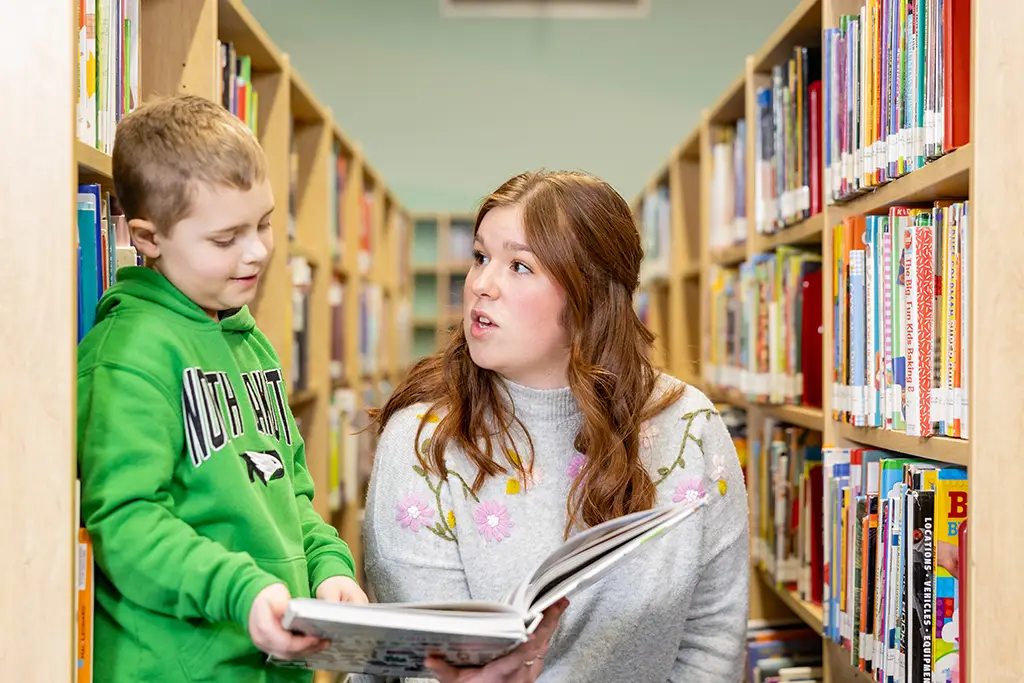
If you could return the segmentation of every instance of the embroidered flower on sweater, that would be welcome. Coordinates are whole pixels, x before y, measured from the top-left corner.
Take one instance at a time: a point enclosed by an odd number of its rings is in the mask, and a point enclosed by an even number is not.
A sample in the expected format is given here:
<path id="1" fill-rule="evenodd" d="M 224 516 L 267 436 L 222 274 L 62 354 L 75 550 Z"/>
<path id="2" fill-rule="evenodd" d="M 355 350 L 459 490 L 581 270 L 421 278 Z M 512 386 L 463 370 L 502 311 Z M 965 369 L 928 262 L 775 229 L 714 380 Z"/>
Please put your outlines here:
<path id="1" fill-rule="evenodd" d="M 725 477 L 725 461 L 724 454 L 720 451 L 713 454 L 711 462 L 712 466 L 709 472 L 709 476 L 711 480 L 716 482 L 720 495 L 724 496 L 726 494 L 728 487 Z"/>
<path id="2" fill-rule="evenodd" d="M 505 538 L 510 537 L 510 530 L 513 525 L 506 507 L 501 503 L 490 499 L 481 503 L 475 511 L 474 516 L 479 532 L 486 540 L 500 542 Z"/>
<path id="3" fill-rule="evenodd" d="M 699 478 L 694 477 L 678 482 L 675 489 L 675 493 L 673 497 L 673 502 L 678 503 L 684 502 L 689 503 L 694 503 L 706 494 L 702 482 Z"/>
<path id="4" fill-rule="evenodd" d="M 397 513 L 396 520 L 400 522 L 403 527 L 409 529 L 414 532 L 419 532 L 420 526 L 429 527 L 435 511 L 415 495 L 408 495 L 397 507 Z"/>
<path id="5" fill-rule="evenodd" d="M 576 479 L 579 475 L 586 461 L 585 455 L 577 454 L 570 461 L 567 470 L 567 475 L 571 481 L 572 480 Z"/>

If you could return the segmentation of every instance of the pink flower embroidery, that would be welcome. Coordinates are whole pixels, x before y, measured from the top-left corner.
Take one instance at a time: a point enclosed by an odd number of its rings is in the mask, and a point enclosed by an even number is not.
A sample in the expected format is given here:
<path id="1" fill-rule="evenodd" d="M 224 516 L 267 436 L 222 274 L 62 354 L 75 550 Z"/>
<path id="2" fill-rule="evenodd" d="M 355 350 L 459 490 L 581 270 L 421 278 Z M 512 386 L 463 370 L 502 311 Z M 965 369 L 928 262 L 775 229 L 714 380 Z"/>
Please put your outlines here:
<path id="1" fill-rule="evenodd" d="M 672 500 L 677 503 L 684 502 L 689 503 L 693 503 L 705 495 L 702 482 L 699 478 L 692 478 L 679 482 L 676 486 L 675 493 Z"/>
<path id="2" fill-rule="evenodd" d="M 414 532 L 417 532 L 421 526 L 428 526 L 434 514 L 434 510 L 424 503 L 415 495 L 408 495 L 397 507 L 397 513 L 396 520 L 400 522 L 403 527 L 409 529 Z"/>
<path id="3" fill-rule="evenodd" d="M 648 421 L 643 423 L 641 426 L 639 438 L 641 448 L 650 449 L 655 441 L 660 437 L 660 428 Z"/>
<path id="4" fill-rule="evenodd" d="M 578 454 L 572 458 L 567 469 L 567 475 L 572 480 L 579 476 L 580 473 L 585 462 L 585 456 L 581 454 Z"/>
<path id="5" fill-rule="evenodd" d="M 476 509 L 474 515 L 478 530 L 485 539 L 499 542 L 510 535 L 509 529 L 513 526 L 506 507 L 498 501 L 484 501 Z"/>

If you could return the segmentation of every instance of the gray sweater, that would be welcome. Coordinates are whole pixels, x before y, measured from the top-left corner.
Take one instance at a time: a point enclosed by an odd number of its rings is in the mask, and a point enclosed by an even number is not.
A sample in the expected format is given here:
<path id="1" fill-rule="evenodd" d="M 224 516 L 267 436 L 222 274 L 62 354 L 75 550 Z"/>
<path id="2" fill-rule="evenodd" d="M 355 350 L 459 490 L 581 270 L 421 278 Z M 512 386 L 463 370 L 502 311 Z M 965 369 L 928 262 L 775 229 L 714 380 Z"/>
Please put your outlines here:
<path id="1" fill-rule="evenodd" d="M 642 426 L 641 454 L 658 489 L 659 505 L 702 491 L 709 493 L 709 504 L 624 567 L 573 598 L 558 627 L 540 682 L 733 683 L 742 680 L 749 585 L 748 518 L 746 491 L 735 448 L 713 404 L 697 389 L 688 386 L 680 400 Z M 516 412 L 534 440 L 534 480 L 525 486 L 512 474 L 488 480 L 476 496 L 468 491 L 476 472 L 464 455 L 453 448 L 447 455 L 448 482 L 424 473 L 416 461 L 414 438 L 426 405 L 412 406 L 394 415 L 379 439 L 367 501 L 365 527 L 365 565 L 374 601 L 385 602 L 470 599 L 497 600 L 564 539 L 567 495 L 583 457 L 572 447 L 581 416 L 570 389 L 536 390 L 508 382 Z M 663 375 L 656 391 L 679 381 Z M 428 424 L 422 438 L 428 438 L 435 424 Z"/>

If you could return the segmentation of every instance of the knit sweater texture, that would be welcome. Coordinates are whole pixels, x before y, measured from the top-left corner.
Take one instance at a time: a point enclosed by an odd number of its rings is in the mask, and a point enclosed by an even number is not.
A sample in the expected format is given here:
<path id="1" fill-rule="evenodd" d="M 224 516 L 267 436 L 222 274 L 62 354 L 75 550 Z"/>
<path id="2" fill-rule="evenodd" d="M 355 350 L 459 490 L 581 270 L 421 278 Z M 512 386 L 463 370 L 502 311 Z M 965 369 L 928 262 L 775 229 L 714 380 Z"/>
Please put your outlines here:
<path id="1" fill-rule="evenodd" d="M 743 475 L 732 440 L 713 404 L 699 390 L 687 385 L 681 398 L 641 426 L 640 455 L 657 487 L 657 505 L 708 493 L 709 504 L 600 582 L 574 596 L 557 629 L 539 682 L 623 682 L 734 683 L 742 679 L 749 586 L 748 511 Z M 416 449 L 423 449 L 441 415 L 432 415 L 416 443 L 417 428 L 429 407 L 422 403 L 397 412 L 386 426 L 378 443 L 366 508 L 365 564 L 372 597 L 377 602 L 452 600 L 500 600 L 520 579 L 564 540 L 568 494 L 586 459 L 573 446 L 582 416 L 570 388 L 539 390 L 506 381 L 516 414 L 532 437 L 534 452 L 532 476 L 523 482 L 515 470 L 489 479 L 477 493 L 470 490 L 477 471 L 461 450 L 451 445 L 446 453 L 447 481 L 425 471 L 418 463 Z M 514 455 L 528 462 L 530 451 L 525 439 L 515 434 Z M 655 395 L 680 382 L 662 374 Z"/>

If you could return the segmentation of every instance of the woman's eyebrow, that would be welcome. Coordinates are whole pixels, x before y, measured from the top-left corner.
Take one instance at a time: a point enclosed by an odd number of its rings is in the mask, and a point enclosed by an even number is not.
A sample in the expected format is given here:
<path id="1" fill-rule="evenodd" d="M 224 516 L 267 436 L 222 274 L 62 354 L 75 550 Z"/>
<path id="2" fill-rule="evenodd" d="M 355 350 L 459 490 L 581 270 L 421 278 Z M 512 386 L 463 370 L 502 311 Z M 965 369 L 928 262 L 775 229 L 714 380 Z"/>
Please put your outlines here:
<path id="1" fill-rule="evenodd" d="M 515 241 L 509 240 L 505 240 L 504 245 L 505 249 L 515 252 L 527 252 L 532 253 L 532 249 L 527 245 Z"/>

